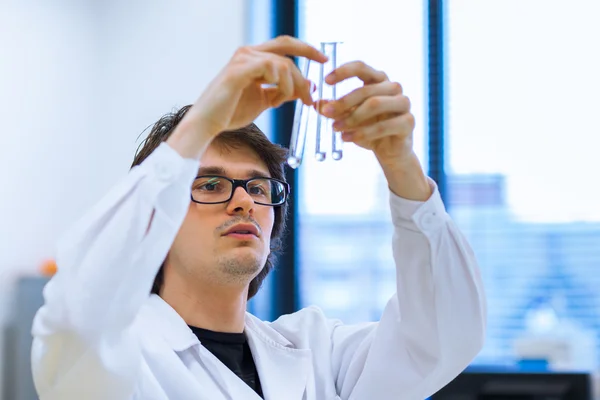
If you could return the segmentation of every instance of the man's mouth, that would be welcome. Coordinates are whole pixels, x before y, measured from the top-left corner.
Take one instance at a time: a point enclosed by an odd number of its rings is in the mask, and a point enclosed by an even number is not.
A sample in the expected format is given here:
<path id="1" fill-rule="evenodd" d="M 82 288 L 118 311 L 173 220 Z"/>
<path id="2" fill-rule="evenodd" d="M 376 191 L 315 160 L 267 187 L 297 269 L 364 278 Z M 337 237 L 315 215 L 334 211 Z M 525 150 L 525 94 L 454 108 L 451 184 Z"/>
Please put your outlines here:
<path id="1" fill-rule="evenodd" d="M 246 240 L 259 237 L 259 230 L 252 224 L 239 224 L 234 226 L 227 230 L 223 236 L 232 237 L 230 238 L 246 239 Z"/>
<path id="2" fill-rule="evenodd" d="M 226 237 L 244 240 L 248 240 L 257 239 L 257 236 L 247 231 L 235 231 L 225 235 Z"/>

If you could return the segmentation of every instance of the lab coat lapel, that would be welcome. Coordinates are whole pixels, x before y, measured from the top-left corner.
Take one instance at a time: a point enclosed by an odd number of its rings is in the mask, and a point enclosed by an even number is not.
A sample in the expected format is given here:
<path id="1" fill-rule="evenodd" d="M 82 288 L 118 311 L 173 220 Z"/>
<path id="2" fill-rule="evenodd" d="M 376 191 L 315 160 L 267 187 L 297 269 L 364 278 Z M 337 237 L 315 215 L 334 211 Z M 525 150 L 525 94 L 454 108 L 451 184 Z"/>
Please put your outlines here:
<path id="1" fill-rule="evenodd" d="M 210 351 L 203 347 L 199 347 L 199 355 L 201 363 L 205 366 L 204 373 L 208 372 L 215 383 L 221 387 L 223 393 L 227 399 L 235 400 L 239 399 L 256 400 L 260 400 L 260 398 L 256 392 L 215 357 Z"/>
<path id="2" fill-rule="evenodd" d="M 250 314 L 246 314 L 246 334 L 258 372 L 265 400 L 303 400 L 312 367 L 312 352 L 308 349 L 295 349 L 293 344 L 265 323 Z M 149 312 L 153 315 L 149 320 L 153 322 L 150 326 L 164 337 L 168 344 L 199 382 L 201 387 L 215 391 L 212 398 L 222 398 L 215 393 L 218 389 L 226 399 L 258 399 L 257 394 L 198 342 L 198 340 L 180 316 L 165 302 L 154 294 L 149 300 L 148 307 L 144 312 Z M 189 354 L 195 354 L 198 363 L 191 362 Z"/>
<path id="3" fill-rule="evenodd" d="M 250 316 L 246 320 L 246 333 L 248 340 L 258 372 L 265 400 L 277 400 L 281 399 L 292 400 L 300 400 L 304 399 L 310 372 L 312 367 L 312 352 L 308 349 L 297 349 L 286 339 L 263 322 Z"/>

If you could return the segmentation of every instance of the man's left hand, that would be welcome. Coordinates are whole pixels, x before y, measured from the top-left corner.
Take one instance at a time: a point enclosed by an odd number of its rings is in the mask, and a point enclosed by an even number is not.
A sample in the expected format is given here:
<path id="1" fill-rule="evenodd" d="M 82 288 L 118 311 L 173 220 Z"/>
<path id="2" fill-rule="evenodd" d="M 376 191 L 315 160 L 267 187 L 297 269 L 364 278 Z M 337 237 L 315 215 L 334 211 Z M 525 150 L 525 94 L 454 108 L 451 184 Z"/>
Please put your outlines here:
<path id="1" fill-rule="evenodd" d="M 361 147 L 373 151 L 383 169 L 391 189 L 399 196 L 416 200 L 425 200 L 430 196 L 431 192 L 428 182 L 413 149 L 413 132 L 416 121 L 410 111 L 410 101 L 403 93 L 402 86 L 398 83 L 390 81 L 385 73 L 377 70 L 359 60 L 342 65 L 326 77 L 326 83 L 333 85 L 353 77 L 359 78 L 365 85 L 334 101 L 326 101 L 317 106 L 322 114 L 334 120 L 334 130 L 342 132 L 342 139 L 347 142 L 352 142 Z"/>
<path id="2" fill-rule="evenodd" d="M 335 121 L 334 126 L 335 131 L 341 131 L 343 140 L 373 151 L 382 164 L 393 163 L 401 161 L 412 153 L 413 132 L 415 123 L 414 117 L 410 112 L 410 101 L 403 93 L 402 87 L 399 83 L 390 81 L 385 73 L 374 69 L 361 61 L 355 61 L 341 66 L 327 76 L 326 82 L 331 85 L 339 83 L 349 78 L 356 77 L 363 81 L 364 85 L 336 101 L 328 102 L 322 105 L 321 112 Z"/>

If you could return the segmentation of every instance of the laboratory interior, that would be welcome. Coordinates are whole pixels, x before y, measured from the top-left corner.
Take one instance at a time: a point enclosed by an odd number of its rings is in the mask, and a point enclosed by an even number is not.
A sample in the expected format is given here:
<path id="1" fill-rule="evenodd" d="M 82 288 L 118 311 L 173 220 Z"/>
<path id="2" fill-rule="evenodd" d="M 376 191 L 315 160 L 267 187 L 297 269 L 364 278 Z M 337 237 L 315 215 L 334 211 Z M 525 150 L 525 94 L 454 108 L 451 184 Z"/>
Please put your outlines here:
<path id="1" fill-rule="evenodd" d="M 600 171 L 598 113 L 600 109 L 600 54 L 598 50 L 600 2 L 593 0 L 137 0 L 0 0 L 0 119 L 3 123 L 0 162 L 3 191 L 0 202 L 0 400 L 38 400 L 32 376 L 32 322 L 43 302 L 42 289 L 62 267 L 55 257 L 58 239 L 128 173 L 134 156 L 149 127 L 164 114 L 195 101 L 239 47 L 256 45 L 287 34 L 331 53 L 337 66 L 362 59 L 401 85 L 415 119 L 412 146 L 426 175 L 435 183 L 452 225 L 462 232 L 475 257 L 485 299 L 485 341 L 470 363 L 430 398 L 434 400 L 465 399 L 600 400 L 600 273 L 600 191 L 594 174 Z M 286 232 L 274 270 L 267 276 L 258 294 L 248 302 L 248 312 L 267 322 L 316 304 L 327 317 L 349 324 L 378 321 L 397 288 L 397 269 L 391 244 L 394 236 L 388 181 L 373 153 L 352 143 L 342 143 L 338 134 L 310 120 L 296 124 L 300 110 L 312 110 L 292 101 L 263 112 L 254 122 L 273 142 L 286 147 L 298 159 L 289 159 L 285 174 L 290 190 Z M 315 95 L 343 97 L 363 84 L 355 77 L 332 87 L 317 84 Z M 293 60 L 312 81 L 322 83 L 320 67 L 298 57 Z M 435 293 L 456 284 L 450 281 L 436 283 Z M 460 306 L 444 318 L 462 318 Z"/>

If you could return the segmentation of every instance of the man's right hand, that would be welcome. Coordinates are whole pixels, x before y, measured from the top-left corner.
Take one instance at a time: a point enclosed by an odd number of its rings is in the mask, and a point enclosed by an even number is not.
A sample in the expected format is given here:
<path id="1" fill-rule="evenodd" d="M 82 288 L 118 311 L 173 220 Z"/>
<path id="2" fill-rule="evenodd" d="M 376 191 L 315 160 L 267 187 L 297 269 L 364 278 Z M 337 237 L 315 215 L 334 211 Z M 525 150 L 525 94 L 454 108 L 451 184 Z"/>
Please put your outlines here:
<path id="1" fill-rule="evenodd" d="M 277 107 L 288 101 L 300 99 L 307 105 L 313 105 L 310 81 L 306 80 L 289 56 L 303 57 L 321 63 L 327 61 L 326 56 L 313 47 L 297 39 L 287 36 L 282 36 L 259 45 L 242 47 L 238 49 L 229 62 L 213 80 L 186 115 L 167 142 L 184 157 L 199 158 L 213 138 L 222 131 L 237 129 L 249 124 L 268 108 Z"/>

